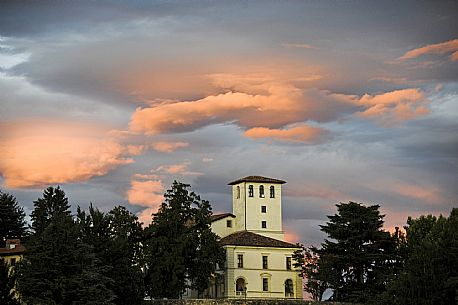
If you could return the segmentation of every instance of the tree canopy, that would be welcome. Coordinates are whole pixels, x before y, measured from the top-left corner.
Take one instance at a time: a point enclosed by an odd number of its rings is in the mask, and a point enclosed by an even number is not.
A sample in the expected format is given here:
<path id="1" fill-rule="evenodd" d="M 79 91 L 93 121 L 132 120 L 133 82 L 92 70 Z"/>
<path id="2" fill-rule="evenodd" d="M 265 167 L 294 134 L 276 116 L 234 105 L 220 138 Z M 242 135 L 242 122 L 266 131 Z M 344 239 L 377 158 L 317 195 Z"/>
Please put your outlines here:
<path id="1" fill-rule="evenodd" d="M 18 203 L 15 197 L 9 194 L 0 191 L 0 248 L 5 246 L 6 239 L 22 239 L 26 236 L 27 230 L 25 219 L 25 213 L 22 207 Z"/>
<path id="2" fill-rule="evenodd" d="M 201 293 L 208 286 L 211 275 L 215 273 L 217 263 L 224 263 L 224 250 L 219 244 L 217 235 L 211 232 L 210 225 L 211 208 L 209 203 L 193 192 L 188 191 L 189 185 L 181 183 L 175 181 L 172 186 L 164 195 L 165 199 L 157 213 L 153 215 L 152 224 L 147 228 L 146 251 L 145 255 L 146 265 L 146 287 L 148 294 L 152 297 L 178 298 L 187 287 L 194 287 Z"/>
<path id="3" fill-rule="evenodd" d="M 423 216 L 416 219 L 408 218 L 406 230 L 407 234 L 407 257 L 405 266 L 400 274 L 389 285 L 388 291 L 381 296 L 380 303 L 386 304 L 414 305 L 435 305 L 458 304 L 458 208 L 454 208 L 448 218 L 443 216 L 436 217 L 431 215 Z"/>
<path id="4" fill-rule="evenodd" d="M 312 247 L 303 252 L 304 267 L 303 271 L 307 278 L 306 289 L 314 295 L 316 299 L 321 299 L 323 293 L 326 288 L 330 288 L 334 291 L 332 299 L 336 301 L 357 302 L 366 302 L 385 290 L 385 283 L 394 269 L 397 258 L 397 250 L 395 238 L 382 229 L 384 216 L 380 214 L 378 205 L 366 206 L 360 203 L 351 202 L 337 204 L 338 214 L 328 216 L 329 221 L 325 225 L 321 225 L 321 230 L 328 235 L 320 249 Z"/>

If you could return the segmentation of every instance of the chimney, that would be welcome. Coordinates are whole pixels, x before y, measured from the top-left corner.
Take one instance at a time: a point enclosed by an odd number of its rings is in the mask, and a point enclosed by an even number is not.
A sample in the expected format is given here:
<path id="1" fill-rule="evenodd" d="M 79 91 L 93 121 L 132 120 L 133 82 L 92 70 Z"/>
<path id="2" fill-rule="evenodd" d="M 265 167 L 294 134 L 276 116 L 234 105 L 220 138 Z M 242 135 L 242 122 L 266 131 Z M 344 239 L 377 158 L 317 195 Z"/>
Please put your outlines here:
<path id="1" fill-rule="evenodd" d="M 6 248 L 9 249 L 14 249 L 18 246 L 20 245 L 20 240 L 18 239 L 7 239 L 6 242 Z"/>

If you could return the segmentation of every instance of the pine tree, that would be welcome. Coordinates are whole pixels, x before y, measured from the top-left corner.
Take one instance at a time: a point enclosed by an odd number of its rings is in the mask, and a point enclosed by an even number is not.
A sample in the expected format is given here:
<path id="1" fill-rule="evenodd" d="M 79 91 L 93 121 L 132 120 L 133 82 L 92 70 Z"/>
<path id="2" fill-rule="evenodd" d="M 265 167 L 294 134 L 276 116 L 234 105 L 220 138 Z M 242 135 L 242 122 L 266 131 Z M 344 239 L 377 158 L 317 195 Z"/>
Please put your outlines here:
<path id="1" fill-rule="evenodd" d="M 143 275 L 141 269 L 141 253 L 139 245 L 141 241 L 142 233 L 142 228 L 136 216 L 132 214 L 123 207 L 116 207 L 107 214 L 101 212 L 90 205 L 88 215 L 78 207 L 77 220 L 82 240 L 94 247 L 93 248 L 96 256 L 104 267 L 104 275 L 112 280 L 110 288 L 116 295 L 114 303 L 119 305 L 140 304 L 143 299 L 144 295 Z"/>
<path id="2" fill-rule="evenodd" d="M 23 239 L 26 235 L 27 231 L 25 219 L 25 214 L 23 208 L 19 206 L 17 202 L 15 197 L 11 195 L 0 191 L 0 248 L 5 247 L 6 239 Z"/>
<path id="3" fill-rule="evenodd" d="M 113 304 L 114 294 L 109 288 L 111 280 L 104 275 L 104 268 L 96 257 L 92 246 L 85 243 L 80 237 L 79 231 L 70 214 L 68 202 L 64 192 L 59 189 L 48 188 L 44 193 L 43 198 L 36 200 L 33 214 L 33 227 L 35 231 L 27 245 L 27 251 L 23 259 L 18 265 L 18 282 L 17 286 L 24 301 L 28 304 Z"/>
<path id="4" fill-rule="evenodd" d="M 396 260 L 396 243 L 394 238 L 387 232 L 382 229 L 384 216 L 380 214 L 378 205 L 366 206 L 353 202 L 337 204 L 338 214 L 328 216 L 329 220 L 326 224 L 320 226 L 322 231 L 328 234 L 328 238 L 316 252 L 319 257 L 318 266 L 320 270 L 325 271 L 329 285 L 334 291 L 333 299 L 337 301 L 360 302 L 366 302 L 386 289 L 386 282 L 394 268 L 393 264 Z"/>
<path id="5" fill-rule="evenodd" d="M 57 188 L 52 187 L 48 187 L 44 192 L 42 198 L 38 198 L 34 203 L 34 209 L 31 215 L 32 224 L 32 228 L 36 234 L 41 234 L 45 229 L 53 220 L 61 215 L 65 215 L 70 216 L 70 206 L 68 203 L 68 199 L 65 195 L 64 191 L 58 186 Z"/>

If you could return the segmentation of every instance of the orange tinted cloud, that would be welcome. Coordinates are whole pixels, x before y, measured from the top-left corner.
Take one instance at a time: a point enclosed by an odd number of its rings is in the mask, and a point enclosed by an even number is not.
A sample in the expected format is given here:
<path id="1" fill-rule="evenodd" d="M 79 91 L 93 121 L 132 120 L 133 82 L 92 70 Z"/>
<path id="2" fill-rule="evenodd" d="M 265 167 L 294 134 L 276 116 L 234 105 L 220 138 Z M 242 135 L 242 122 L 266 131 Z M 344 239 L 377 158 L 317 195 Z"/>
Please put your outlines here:
<path id="1" fill-rule="evenodd" d="M 429 101 L 419 89 L 413 88 L 409 89 L 405 89 L 384 93 L 377 95 L 363 95 L 359 100 L 359 102 L 366 110 L 359 112 L 359 115 L 366 118 L 374 118 L 386 125 L 394 124 L 428 114 L 431 111 L 426 107 L 429 103 Z"/>
<path id="2" fill-rule="evenodd" d="M 264 127 L 277 128 L 309 119 L 317 121 L 327 121 L 335 119 L 342 112 L 346 112 L 356 107 L 354 101 L 343 95 L 331 94 L 325 91 L 312 90 L 306 91 L 296 88 L 290 84 L 267 84 L 251 85 L 243 90 L 251 92 L 229 92 L 216 95 L 212 95 L 196 101 L 188 101 L 165 104 L 144 108 L 137 108 L 131 119 L 130 130 L 152 135 L 162 133 L 191 131 L 207 125 L 218 123 L 231 122 L 246 128 L 257 127 Z M 239 79 L 234 80 L 234 87 L 243 86 L 238 83 Z"/>
<path id="3" fill-rule="evenodd" d="M 170 153 L 175 151 L 176 149 L 181 148 L 188 147 L 189 145 L 189 143 L 185 142 L 157 142 L 151 145 L 153 146 L 153 147 L 156 151 Z"/>
<path id="4" fill-rule="evenodd" d="M 106 130 L 97 126 L 59 122 L 41 121 L 28 121 L 0 125 L 0 172 L 4 179 L 5 186 L 9 188 L 40 187 L 51 184 L 56 184 L 85 181 L 95 176 L 102 176 L 115 167 L 134 162 L 129 156 L 134 152 L 138 152 L 138 148 L 126 147 L 115 141 L 106 137 Z"/>
<path id="5" fill-rule="evenodd" d="M 308 125 L 302 124 L 302 125 L 288 129 L 272 129 L 263 127 L 259 127 L 248 129 L 250 130 L 245 131 L 244 135 L 251 138 L 259 139 L 266 138 L 270 138 L 275 140 L 291 142 L 312 143 L 318 141 L 320 137 L 324 132 L 324 130 L 320 128 L 313 127 Z"/>
<path id="6" fill-rule="evenodd" d="M 174 174 L 175 175 L 177 174 L 186 176 L 189 175 L 201 175 L 201 173 L 196 172 L 192 172 L 188 170 L 188 166 L 192 163 L 186 161 L 180 164 L 166 165 L 162 165 L 158 167 L 154 170 L 152 170 L 152 172 L 157 173 Z"/>
<path id="7" fill-rule="evenodd" d="M 450 60 L 454 61 L 458 60 L 458 39 L 452 40 L 436 44 L 432 44 L 419 48 L 414 49 L 407 52 L 401 57 L 400 56 L 399 60 L 406 60 L 411 59 L 422 56 L 422 55 L 431 54 L 444 55 L 442 54 L 452 53 Z"/>
<path id="8" fill-rule="evenodd" d="M 438 204 L 442 203 L 446 201 L 441 194 L 441 190 L 436 186 L 421 186 L 403 183 L 399 183 L 392 187 L 393 191 L 403 196 L 411 198 L 429 202 L 429 203 Z"/>
<path id="9" fill-rule="evenodd" d="M 146 208 L 138 214 L 140 221 L 146 224 L 151 223 L 151 214 L 157 212 L 163 200 L 164 186 L 160 180 L 147 180 L 143 181 L 137 180 L 132 180 L 130 188 L 126 193 L 127 199 L 131 205 L 138 205 Z"/>

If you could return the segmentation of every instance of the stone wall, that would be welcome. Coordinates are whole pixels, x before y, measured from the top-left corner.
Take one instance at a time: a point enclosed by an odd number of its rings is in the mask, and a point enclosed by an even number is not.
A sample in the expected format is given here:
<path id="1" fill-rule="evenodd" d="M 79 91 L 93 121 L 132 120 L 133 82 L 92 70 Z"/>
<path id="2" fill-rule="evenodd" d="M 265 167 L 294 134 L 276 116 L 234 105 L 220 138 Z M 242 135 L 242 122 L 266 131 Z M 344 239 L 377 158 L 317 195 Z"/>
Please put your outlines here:
<path id="1" fill-rule="evenodd" d="M 332 302 L 319 302 L 315 301 L 295 300 L 291 300 L 283 299 L 285 300 L 259 299 L 249 299 L 245 300 L 237 299 L 193 299 L 189 300 L 155 300 L 145 301 L 143 305 L 279 305 L 277 304 L 284 305 L 352 305 L 348 303 Z"/>

